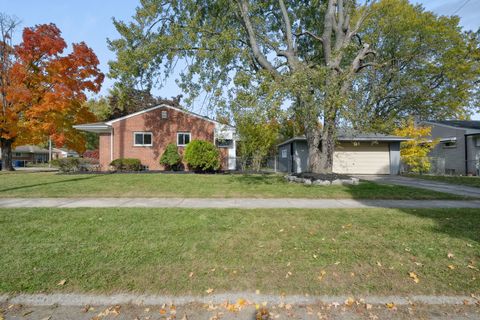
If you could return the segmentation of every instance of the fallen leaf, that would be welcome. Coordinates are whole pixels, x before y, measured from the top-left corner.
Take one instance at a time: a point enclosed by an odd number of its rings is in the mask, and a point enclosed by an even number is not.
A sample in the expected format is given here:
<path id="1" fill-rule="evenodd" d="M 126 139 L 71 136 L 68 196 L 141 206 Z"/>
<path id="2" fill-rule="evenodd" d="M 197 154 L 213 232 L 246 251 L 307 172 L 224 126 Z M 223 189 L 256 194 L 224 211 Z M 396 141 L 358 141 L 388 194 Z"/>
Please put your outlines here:
<path id="1" fill-rule="evenodd" d="M 324 279 L 322 278 L 326 275 L 326 271 L 322 270 L 320 272 L 320 276 L 319 274 L 318 278 L 320 281 Z"/>
<path id="2" fill-rule="evenodd" d="M 189 274 L 189 278 L 192 278 L 194 274 L 194 272 L 190 272 Z"/>
<path id="3" fill-rule="evenodd" d="M 316 259 L 317 259 L 318 256 L 315 254 L 313 254 L 313 258 Z"/>
<path id="4" fill-rule="evenodd" d="M 386 307 L 389 309 L 394 309 L 395 308 L 395 304 L 392 302 L 390 303 L 386 303 Z"/>
<path id="5" fill-rule="evenodd" d="M 281 229 L 277 232 L 283 232 L 284 230 L 285 229 Z"/>
<path id="6" fill-rule="evenodd" d="M 419 279 L 416 273 L 412 272 L 409 272 L 409 276 L 415 283 L 419 283 Z"/>
<path id="7" fill-rule="evenodd" d="M 209 271 L 214 272 L 215 272 L 216 268 L 213 268 Z"/>
<path id="8" fill-rule="evenodd" d="M 454 254 L 449 252 L 447 255 L 448 258 L 450 259 L 454 258 Z"/>
<path id="9" fill-rule="evenodd" d="M 62 286 L 66 284 L 67 280 L 65 279 L 60 280 L 57 284 L 58 286 Z"/>
<path id="10" fill-rule="evenodd" d="M 473 265 L 471 264 L 470 263 L 467 267 L 473 270 L 477 270 L 478 272 L 479 269 Z"/>
<path id="11" fill-rule="evenodd" d="M 341 263 L 338 261 L 333 264 L 338 265 Z"/>
<path id="12" fill-rule="evenodd" d="M 167 310 L 163 308 L 159 310 L 159 312 L 161 315 L 165 315 L 167 312 Z"/>
<path id="13" fill-rule="evenodd" d="M 450 270 L 454 270 L 456 267 L 453 265 L 448 265 L 448 267 Z"/>
<path id="14" fill-rule="evenodd" d="M 367 304 L 366 303 L 365 308 L 368 310 L 372 309 L 373 306 L 371 304 Z"/>
<path id="15" fill-rule="evenodd" d="M 351 306 L 355 303 L 355 300 L 351 297 L 349 297 L 344 303 L 345 305 L 350 307 Z"/>
<path id="16" fill-rule="evenodd" d="M 418 266 L 423 266 L 423 264 L 419 262 L 413 262 Z"/>
<path id="17" fill-rule="evenodd" d="M 473 247 L 473 245 L 469 243 L 466 243 L 466 246 L 469 247 Z"/>
<path id="18" fill-rule="evenodd" d="M 382 267 L 382 264 L 378 261 L 376 262 L 377 266 Z"/>
<path id="19" fill-rule="evenodd" d="M 206 293 L 211 294 L 214 290 L 215 289 L 210 288 L 206 290 Z"/>

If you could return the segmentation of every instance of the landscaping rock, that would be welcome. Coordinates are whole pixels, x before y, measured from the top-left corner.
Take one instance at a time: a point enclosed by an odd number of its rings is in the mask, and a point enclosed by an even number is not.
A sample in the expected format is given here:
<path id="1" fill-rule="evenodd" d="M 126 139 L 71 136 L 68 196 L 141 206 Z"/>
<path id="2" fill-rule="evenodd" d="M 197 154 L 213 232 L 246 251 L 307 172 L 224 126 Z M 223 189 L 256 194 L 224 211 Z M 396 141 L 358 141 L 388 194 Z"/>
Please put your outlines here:
<path id="1" fill-rule="evenodd" d="M 324 186 L 328 186 L 332 183 L 330 181 L 326 180 L 316 180 L 312 182 L 313 185 Z"/>
<path id="2" fill-rule="evenodd" d="M 312 180 L 308 179 L 304 179 L 304 184 L 307 185 L 312 185 Z"/>
<path id="3" fill-rule="evenodd" d="M 336 180 L 331 181 L 331 185 L 342 185 L 343 181 L 344 180 L 338 179 L 334 179 Z"/>

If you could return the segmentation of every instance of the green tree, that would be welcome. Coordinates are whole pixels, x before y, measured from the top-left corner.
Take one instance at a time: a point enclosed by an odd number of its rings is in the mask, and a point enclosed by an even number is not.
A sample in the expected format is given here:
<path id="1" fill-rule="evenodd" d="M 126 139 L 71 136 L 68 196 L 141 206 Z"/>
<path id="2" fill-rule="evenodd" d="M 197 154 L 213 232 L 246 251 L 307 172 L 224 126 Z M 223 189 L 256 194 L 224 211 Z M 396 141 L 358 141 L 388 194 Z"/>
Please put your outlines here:
<path id="1" fill-rule="evenodd" d="M 478 79 L 478 39 L 462 32 L 458 24 L 458 17 L 439 17 L 405 0 L 362 1 L 340 0 L 285 1 L 281 0 L 195 0 L 173 1 L 143 0 L 130 23 L 113 20 L 121 38 L 109 41 L 110 48 L 117 54 L 117 59 L 110 64 L 110 74 L 118 83 L 149 90 L 171 74 L 179 60 L 189 61 L 185 71 L 180 74 L 179 84 L 190 100 L 205 92 L 217 108 L 226 108 L 253 94 L 276 102 L 273 106 L 291 103 L 295 118 L 302 123 L 308 144 L 310 170 L 314 172 L 331 172 L 336 135 L 340 125 L 356 127 L 366 131 L 404 115 L 415 114 L 437 117 L 467 113 L 470 99 Z"/>

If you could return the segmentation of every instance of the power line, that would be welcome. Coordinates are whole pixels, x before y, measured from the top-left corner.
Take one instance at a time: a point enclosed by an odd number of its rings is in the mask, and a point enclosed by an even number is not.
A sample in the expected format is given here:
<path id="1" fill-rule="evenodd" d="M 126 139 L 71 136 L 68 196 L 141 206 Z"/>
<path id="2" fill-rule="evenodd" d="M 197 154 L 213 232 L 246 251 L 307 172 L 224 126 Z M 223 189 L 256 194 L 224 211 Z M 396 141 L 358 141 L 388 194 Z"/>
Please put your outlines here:
<path id="1" fill-rule="evenodd" d="M 466 0 L 460 7 L 453 12 L 453 16 L 454 15 L 460 11 L 460 10 L 464 8 L 466 4 L 468 4 L 470 0 Z"/>

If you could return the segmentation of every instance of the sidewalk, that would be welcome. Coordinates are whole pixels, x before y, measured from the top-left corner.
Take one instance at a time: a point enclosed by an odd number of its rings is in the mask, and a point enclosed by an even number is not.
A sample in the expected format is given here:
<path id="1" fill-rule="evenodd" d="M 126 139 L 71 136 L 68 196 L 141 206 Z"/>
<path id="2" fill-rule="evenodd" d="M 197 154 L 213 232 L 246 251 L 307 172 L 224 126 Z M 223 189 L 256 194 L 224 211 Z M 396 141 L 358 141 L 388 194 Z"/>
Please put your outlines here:
<path id="1" fill-rule="evenodd" d="M 427 318 L 444 319 L 473 319 L 479 317 L 478 298 L 469 296 L 362 296 L 280 296 L 246 293 L 226 293 L 209 295 L 203 297 L 185 296 L 173 297 L 121 294 L 110 296 L 101 295 L 63 294 L 40 294 L 34 295 L 0 296 L 0 317 L 7 319 L 69 319 L 73 320 L 86 319 L 206 319 L 246 319 L 251 320 L 255 319 L 260 310 L 270 315 L 264 319 L 405 319 Z"/>
<path id="2" fill-rule="evenodd" d="M 129 208 L 243 208 L 247 209 L 260 208 L 308 208 L 312 209 L 321 208 L 480 208 L 480 200 L 370 200 L 348 199 L 289 199 L 285 198 L 275 199 L 241 198 L 123 198 L 0 198 L 0 208 L 25 208 L 40 207 L 63 208 L 78 208 L 82 207 L 97 208 L 106 207 Z"/>

